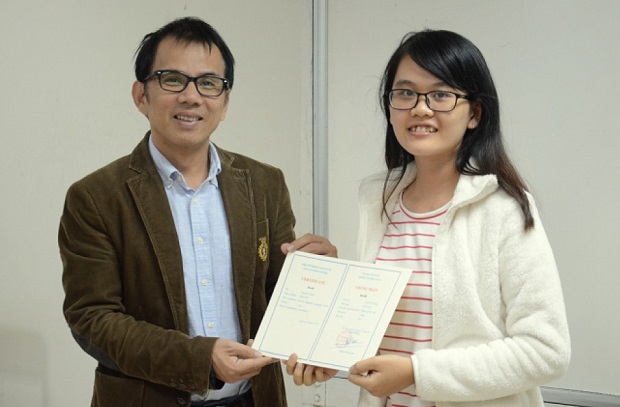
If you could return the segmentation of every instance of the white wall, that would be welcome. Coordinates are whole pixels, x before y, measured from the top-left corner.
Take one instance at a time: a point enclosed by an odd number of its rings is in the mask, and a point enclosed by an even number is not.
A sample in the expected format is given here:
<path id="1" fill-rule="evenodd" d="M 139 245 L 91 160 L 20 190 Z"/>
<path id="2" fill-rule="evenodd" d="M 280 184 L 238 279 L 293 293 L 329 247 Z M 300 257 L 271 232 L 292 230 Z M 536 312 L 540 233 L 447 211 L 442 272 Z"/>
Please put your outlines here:
<path id="1" fill-rule="evenodd" d="M 66 190 L 71 183 L 99 167 L 131 151 L 148 128 L 148 123 L 133 105 L 130 94 L 133 79 L 133 54 L 143 36 L 179 16 L 196 15 L 211 23 L 227 41 L 237 61 L 235 82 L 227 118 L 214 135 L 214 141 L 225 148 L 244 153 L 282 168 L 287 178 L 298 223 L 297 233 L 311 230 L 311 51 L 311 2 L 279 0 L 244 1 L 238 0 L 215 1 L 203 0 L 172 1 L 158 0 L 107 1 L 59 0 L 2 0 L 0 8 L 0 134 L 3 146 L 0 150 L 0 173 L 3 177 L 3 195 L 0 206 L 0 406 L 41 406 L 52 407 L 89 405 L 95 364 L 72 341 L 62 315 L 61 264 L 56 243 L 57 229 Z"/>
<path id="2" fill-rule="evenodd" d="M 494 75 L 500 96 L 504 134 L 515 162 L 526 178 L 536 198 L 561 274 L 572 338 L 573 356 L 569 372 L 553 386 L 620 395 L 620 306 L 619 241 L 620 219 L 617 208 L 620 197 L 620 120 L 620 76 L 617 71 L 620 64 L 620 2 L 613 0 L 442 0 L 438 1 L 406 0 L 379 1 L 371 0 L 338 0 L 329 2 L 329 165 L 330 237 L 338 246 L 342 257 L 356 257 L 357 187 L 362 178 L 384 167 L 384 122 L 378 104 L 378 86 L 385 64 L 405 33 L 425 28 L 448 29 L 465 35 L 481 48 Z"/>

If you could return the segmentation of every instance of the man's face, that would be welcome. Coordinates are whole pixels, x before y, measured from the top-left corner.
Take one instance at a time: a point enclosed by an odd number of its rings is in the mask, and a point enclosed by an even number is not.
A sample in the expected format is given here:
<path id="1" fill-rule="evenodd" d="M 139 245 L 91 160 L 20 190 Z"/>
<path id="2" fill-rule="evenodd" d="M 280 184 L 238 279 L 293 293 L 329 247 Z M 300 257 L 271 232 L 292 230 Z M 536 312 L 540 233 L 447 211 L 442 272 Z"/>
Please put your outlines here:
<path id="1" fill-rule="evenodd" d="M 136 81 L 131 92 L 137 107 L 148 119 L 150 123 L 152 139 L 155 145 L 173 164 L 177 165 L 179 159 L 193 153 L 206 154 L 208 150 L 208 143 L 211 135 L 226 115 L 229 95 L 228 91 L 217 97 L 206 97 L 199 94 L 193 82 L 189 82 L 184 92 L 177 93 L 165 91 L 160 86 L 156 76 L 144 84 Z M 152 72 L 160 70 L 176 70 L 193 77 L 209 74 L 224 77 L 225 65 L 219 49 L 214 45 L 210 47 L 199 43 L 181 43 L 170 36 L 162 40 L 158 47 L 153 64 Z"/>

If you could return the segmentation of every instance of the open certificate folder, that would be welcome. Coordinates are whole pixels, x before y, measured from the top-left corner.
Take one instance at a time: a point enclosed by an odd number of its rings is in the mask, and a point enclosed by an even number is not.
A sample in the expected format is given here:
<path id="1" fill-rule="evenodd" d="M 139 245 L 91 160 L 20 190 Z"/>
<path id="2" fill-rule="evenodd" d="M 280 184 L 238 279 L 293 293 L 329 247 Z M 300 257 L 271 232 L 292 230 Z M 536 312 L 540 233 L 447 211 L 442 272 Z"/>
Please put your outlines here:
<path id="1" fill-rule="evenodd" d="M 411 270 L 367 263 L 356 262 L 299 252 L 295 252 L 287 256 L 273 294 L 252 346 L 264 355 L 286 360 L 293 353 L 297 353 L 299 362 L 341 370 L 348 370 L 355 362 L 375 355 L 384 334 L 411 274 Z"/>

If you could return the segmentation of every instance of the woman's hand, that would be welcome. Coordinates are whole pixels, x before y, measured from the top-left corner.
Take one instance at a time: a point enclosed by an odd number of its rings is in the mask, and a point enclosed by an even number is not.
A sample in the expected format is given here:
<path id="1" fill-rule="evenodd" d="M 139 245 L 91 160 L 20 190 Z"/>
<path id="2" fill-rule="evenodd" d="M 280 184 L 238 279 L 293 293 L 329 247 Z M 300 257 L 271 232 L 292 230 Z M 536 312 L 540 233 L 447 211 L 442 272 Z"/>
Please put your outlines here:
<path id="1" fill-rule="evenodd" d="M 304 385 L 309 386 L 317 382 L 324 382 L 330 379 L 336 375 L 337 370 L 320 367 L 311 365 L 307 365 L 297 362 L 297 355 L 293 353 L 288 360 L 281 362 L 286 364 L 286 368 L 287 374 L 293 376 L 293 380 L 296 385 Z"/>
<path id="2" fill-rule="evenodd" d="M 385 397 L 398 392 L 415 383 L 411 358 L 394 355 L 380 355 L 374 357 L 368 358 L 354 364 L 349 371 L 349 381 L 369 391 L 373 396 L 380 397 Z"/>

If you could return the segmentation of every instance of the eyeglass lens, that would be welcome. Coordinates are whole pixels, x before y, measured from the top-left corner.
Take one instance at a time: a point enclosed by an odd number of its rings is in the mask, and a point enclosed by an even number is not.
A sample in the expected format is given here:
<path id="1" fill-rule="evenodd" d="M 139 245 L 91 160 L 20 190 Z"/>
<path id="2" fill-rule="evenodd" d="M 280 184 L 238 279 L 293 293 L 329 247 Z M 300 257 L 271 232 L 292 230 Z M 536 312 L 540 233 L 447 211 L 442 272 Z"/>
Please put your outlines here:
<path id="1" fill-rule="evenodd" d="M 427 106 L 432 110 L 442 112 L 450 111 L 454 109 L 457 103 L 458 97 L 455 93 L 444 91 L 436 91 L 425 94 L 421 94 L 407 89 L 398 89 L 390 91 L 389 96 L 390 104 L 393 108 L 403 110 L 410 110 L 419 103 L 420 96 L 424 96 Z"/>
<path id="2" fill-rule="evenodd" d="M 211 75 L 205 75 L 196 78 L 192 78 L 180 72 L 170 71 L 164 71 L 159 74 L 159 82 L 162 89 L 173 92 L 182 92 L 187 86 L 190 81 L 194 82 L 199 93 L 204 96 L 219 96 L 225 90 L 225 81 L 221 78 Z"/>

